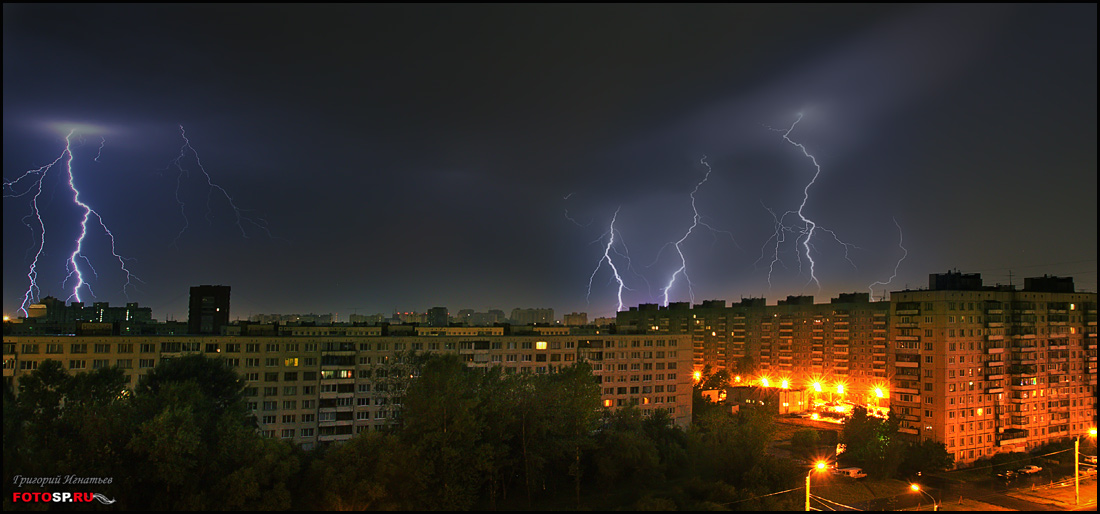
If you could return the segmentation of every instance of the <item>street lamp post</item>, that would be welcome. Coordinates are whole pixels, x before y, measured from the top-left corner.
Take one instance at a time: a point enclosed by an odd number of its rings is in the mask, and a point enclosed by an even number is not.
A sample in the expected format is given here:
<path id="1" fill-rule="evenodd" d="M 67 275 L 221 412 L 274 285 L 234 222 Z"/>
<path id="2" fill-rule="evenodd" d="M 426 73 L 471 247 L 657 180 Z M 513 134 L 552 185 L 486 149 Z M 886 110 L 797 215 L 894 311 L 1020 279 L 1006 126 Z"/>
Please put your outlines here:
<path id="1" fill-rule="evenodd" d="M 806 478 L 806 483 L 805 490 L 806 488 L 805 501 L 805 511 L 810 511 L 810 490 L 811 478 L 812 474 L 815 470 L 820 471 L 824 471 L 826 468 L 826 463 L 823 461 L 818 461 L 808 472 Z"/>
<path id="2" fill-rule="evenodd" d="M 1080 435 L 1078 435 L 1075 440 L 1075 504 L 1080 506 L 1079 485 L 1079 455 Z M 1097 436 L 1097 427 L 1093 427 L 1089 429 L 1089 436 L 1093 438 Z"/>
<path id="3" fill-rule="evenodd" d="M 935 498 L 930 494 L 922 489 L 919 485 L 914 483 L 910 485 L 911 490 L 915 492 L 919 492 L 929 497 L 933 502 L 933 511 L 938 511 L 938 504 Z"/>

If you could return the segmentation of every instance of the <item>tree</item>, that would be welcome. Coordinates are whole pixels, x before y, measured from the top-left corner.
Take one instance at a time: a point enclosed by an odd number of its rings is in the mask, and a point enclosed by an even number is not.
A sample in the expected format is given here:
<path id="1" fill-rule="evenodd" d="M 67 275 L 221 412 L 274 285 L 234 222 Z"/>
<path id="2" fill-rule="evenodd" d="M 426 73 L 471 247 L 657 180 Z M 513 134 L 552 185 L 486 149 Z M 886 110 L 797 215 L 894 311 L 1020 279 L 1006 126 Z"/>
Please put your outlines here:
<path id="1" fill-rule="evenodd" d="M 905 450 L 906 445 L 898 435 L 899 422 L 892 410 L 889 418 L 885 420 L 869 416 L 866 408 L 857 406 L 841 432 L 847 448 L 841 459 L 856 463 L 862 466 L 869 475 L 884 477 L 893 475 L 897 470 Z"/>
<path id="2" fill-rule="evenodd" d="M 478 402 L 476 372 L 465 366 L 456 355 L 431 357 L 424 365 L 419 378 L 409 386 L 404 401 L 402 439 L 410 447 L 425 470 L 424 504 L 426 508 L 436 510 L 464 510 L 473 506 L 483 476 L 470 471 L 483 468 L 477 449 L 482 427 L 476 408 Z"/>
<path id="3" fill-rule="evenodd" d="M 900 476 L 911 476 L 938 472 L 946 470 L 954 465 L 954 457 L 946 450 L 946 446 L 941 442 L 930 440 L 926 440 L 919 443 L 913 443 L 906 446 L 899 469 Z"/>
<path id="4" fill-rule="evenodd" d="M 306 480 L 309 485 L 305 492 L 311 500 L 302 506 L 314 510 L 410 510 L 416 507 L 416 500 L 423 490 L 423 467 L 418 465 L 419 460 L 409 457 L 412 451 L 395 435 L 378 432 L 365 432 L 356 436 L 345 444 L 327 449 L 322 456 L 313 462 Z"/>
<path id="5" fill-rule="evenodd" d="M 801 429 L 792 434 L 791 442 L 793 453 L 798 457 L 805 460 L 809 460 L 814 457 L 821 443 L 821 439 L 816 429 Z"/>

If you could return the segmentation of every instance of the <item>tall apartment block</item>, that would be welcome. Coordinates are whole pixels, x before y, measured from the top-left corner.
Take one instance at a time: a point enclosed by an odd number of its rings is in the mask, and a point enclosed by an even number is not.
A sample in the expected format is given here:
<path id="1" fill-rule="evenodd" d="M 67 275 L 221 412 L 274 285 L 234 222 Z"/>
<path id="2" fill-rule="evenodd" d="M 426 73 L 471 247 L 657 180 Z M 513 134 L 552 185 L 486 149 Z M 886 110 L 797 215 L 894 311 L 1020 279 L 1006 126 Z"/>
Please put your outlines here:
<path id="1" fill-rule="evenodd" d="M 192 334 L 220 334 L 222 326 L 229 326 L 230 286 L 212 285 L 191 286 L 190 291 L 188 318 L 188 332 Z"/>
<path id="2" fill-rule="evenodd" d="M 1020 451 L 1062 438 L 1079 435 L 1096 426 L 1096 293 L 1075 292 L 1071 278 L 1047 277 L 1026 279 L 1022 291 L 1010 286 L 984 286 L 979 274 L 931 274 L 928 290 L 892 292 L 891 303 L 894 324 L 890 339 L 894 362 L 891 405 L 902 417 L 902 431 L 918 439 L 942 441 L 960 464 L 1002 451 Z"/>
<path id="3" fill-rule="evenodd" d="M 728 370 L 756 383 L 787 384 L 793 388 L 817 385 L 839 391 L 860 405 L 865 399 L 880 406 L 887 402 L 901 418 L 901 431 L 915 440 L 930 439 L 943 442 L 961 465 L 1001 451 L 1018 451 L 1085 432 L 1096 423 L 1096 293 L 1075 292 L 1071 278 L 1045 277 L 1027 279 L 1023 288 L 983 285 L 979 274 L 931 274 L 928 289 L 892 292 L 890 301 L 871 301 L 867 293 L 842 294 L 826 303 L 815 303 L 811 296 L 790 296 L 770 306 L 762 299 L 747 299 L 727 307 L 723 301 L 709 301 L 698 304 L 641 305 L 618 314 L 619 331 L 649 334 L 691 334 L 693 370 Z"/>

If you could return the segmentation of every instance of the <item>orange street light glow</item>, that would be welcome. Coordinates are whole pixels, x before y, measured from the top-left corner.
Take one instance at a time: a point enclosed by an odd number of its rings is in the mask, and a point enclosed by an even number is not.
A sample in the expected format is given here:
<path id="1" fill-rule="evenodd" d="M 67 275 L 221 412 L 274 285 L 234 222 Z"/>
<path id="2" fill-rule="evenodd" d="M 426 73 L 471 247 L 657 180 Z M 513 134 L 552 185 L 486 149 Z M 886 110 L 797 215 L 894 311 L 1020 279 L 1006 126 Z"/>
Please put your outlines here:
<path id="1" fill-rule="evenodd" d="M 1094 438 L 1097 437 L 1097 428 L 1095 427 L 1091 427 L 1089 430 L 1089 436 Z"/>
<path id="2" fill-rule="evenodd" d="M 769 382 L 768 378 L 761 378 L 761 385 L 764 387 L 769 387 Z"/>
<path id="3" fill-rule="evenodd" d="M 826 469 L 827 465 L 824 461 L 818 461 L 815 466 L 817 470 L 822 471 Z"/>
<path id="4" fill-rule="evenodd" d="M 844 386 L 842 383 L 838 383 L 836 387 L 837 394 L 844 394 Z"/>
<path id="5" fill-rule="evenodd" d="M 914 483 L 910 485 L 910 489 L 915 492 L 919 492 L 921 488 L 920 487 L 919 485 Z"/>
<path id="6" fill-rule="evenodd" d="M 785 389 L 789 388 L 789 382 L 787 379 L 783 379 L 781 382 L 781 388 Z"/>
<path id="7" fill-rule="evenodd" d="M 822 387 L 820 383 L 821 382 L 813 382 L 812 386 L 815 392 L 822 392 Z"/>
<path id="8" fill-rule="evenodd" d="M 885 397 L 885 394 L 883 390 L 879 387 L 875 387 L 874 390 L 875 396 L 880 399 Z"/>
<path id="9" fill-rule="evenodd" d="M 700 371 L 696 371 L 693 373 L 693 377 L 695 381 L 699 381 L 701 379 L 701 375 L 702 376 Z"/>

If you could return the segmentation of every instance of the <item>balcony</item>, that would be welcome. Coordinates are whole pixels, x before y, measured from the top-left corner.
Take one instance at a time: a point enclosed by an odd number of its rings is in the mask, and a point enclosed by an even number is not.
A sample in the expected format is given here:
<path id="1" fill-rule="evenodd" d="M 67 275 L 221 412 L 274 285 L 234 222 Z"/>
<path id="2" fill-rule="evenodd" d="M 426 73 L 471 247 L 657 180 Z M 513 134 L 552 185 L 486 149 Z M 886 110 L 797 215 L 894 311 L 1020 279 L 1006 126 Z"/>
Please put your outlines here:
<path id="1" fill-rule="evenodd" d="M 1028 431 L 1025 429 L 1009 429 L 998 435 L 997 441 L 999 446 L 1010 446 L 1026 444 L 1028 435 Z"/>

